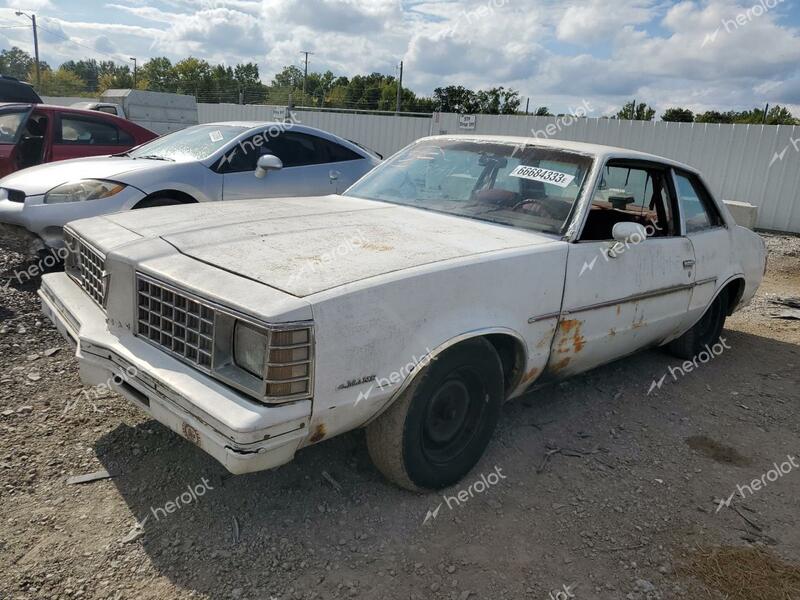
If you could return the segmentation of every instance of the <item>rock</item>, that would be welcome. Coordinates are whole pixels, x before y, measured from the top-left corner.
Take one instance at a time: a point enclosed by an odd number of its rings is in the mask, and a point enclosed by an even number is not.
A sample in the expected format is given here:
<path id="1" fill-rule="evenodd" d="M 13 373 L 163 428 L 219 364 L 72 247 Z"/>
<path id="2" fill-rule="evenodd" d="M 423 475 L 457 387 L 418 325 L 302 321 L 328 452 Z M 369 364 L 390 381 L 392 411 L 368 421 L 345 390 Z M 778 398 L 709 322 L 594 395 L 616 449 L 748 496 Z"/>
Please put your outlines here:
<path id="1" fill-rule="evenodd" d="M 646 580 L 642 579 L 636 579 L 636 588 L 646 593 L 651 592 L 655 590 L 655 586 L 650 582 Z"/>
<path id="2" fill-rule="evenodd" d="M 28 405 L 24 405 L 17 408 L 16 412 L 19 414 L 29 414 L 33 412 L 33 406 Z"/>
<path id="3" fill-rule="evenodd" d="M 69 477 L 66 482 L 68 485 L 88 483 L 104 479 L 111 478 L 111 475 L 105 469 L 88 474 Z"/>
<path id="4" fill-rule="evenodd" d="M 39 381 L 41 378 L 40 372 L 33 371 L 27 374 L 28 379 L 35 382 L 35 381 Z"/>
<path id="5" fill-rule="evenodd" d="M 60 351 L 60 348 L 54 347 L 55 348 L 50 348 L 45 350 L 43 353 L 44 356 L 49 357 L 53 356 L 54 355 Z"/>

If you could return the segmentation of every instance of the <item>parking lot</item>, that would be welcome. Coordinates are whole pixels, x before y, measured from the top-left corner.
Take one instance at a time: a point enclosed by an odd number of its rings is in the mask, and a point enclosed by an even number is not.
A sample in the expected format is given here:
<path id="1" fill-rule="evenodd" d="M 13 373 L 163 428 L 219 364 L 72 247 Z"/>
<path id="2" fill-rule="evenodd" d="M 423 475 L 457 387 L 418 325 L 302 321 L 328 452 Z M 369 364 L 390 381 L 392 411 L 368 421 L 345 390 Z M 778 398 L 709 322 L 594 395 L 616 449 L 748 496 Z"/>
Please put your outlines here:
<path id="1" fill-rule="evenodd" d="M 800 495 L 798 403 L 800 399 L 800 328 L 796 319 L 774 318 L 776 297 L 797 296 L 800 289 L 800 238 L 765 234 L 770 252 L 768 274 L 751 306 L 727 320 L 724 350 L 684 374 L 674 368 L 681 363 L 660 350 L 643 352 L 507 404 L 487 454 L 462 482 L 440 494 L 415 495 L 388 484 L 370 463 L 362 430 L 347 434 L 300 452 L 292 463 L 275 471 L 232 477 L 214 460 L 108 391 L 82 387 L 72 351 L 39 312 L 37 267 L 11 246 L 0 248 L 0 322 L 0 598 L 162 599 L 185 598 L 287 599 L 291 598 L 510 599 L 800 598 L 800 535 L 796 527 L 797 499 Z M 67 483 L 67 478 L 104 470 L 112 477 L 80 484 Z"/>

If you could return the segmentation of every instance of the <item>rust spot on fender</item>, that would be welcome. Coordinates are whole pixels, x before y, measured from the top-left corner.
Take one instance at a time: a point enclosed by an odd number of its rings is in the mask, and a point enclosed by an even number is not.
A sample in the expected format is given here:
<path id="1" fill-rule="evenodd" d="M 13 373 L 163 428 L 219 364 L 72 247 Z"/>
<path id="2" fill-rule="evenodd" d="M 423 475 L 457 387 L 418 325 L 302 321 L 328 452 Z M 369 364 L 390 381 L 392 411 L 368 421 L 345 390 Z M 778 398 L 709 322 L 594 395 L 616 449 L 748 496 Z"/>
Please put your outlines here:
<path id="1" fill-rule="evenodd" d="M 616 330 L 614 328 L 610 328 L 612 329 L 609 329 L 609 336 L 613 336 L 612 337 L 616 335 Z"/>
<path id="2" fill-rule="evenodd" d="M 644 316 L 642 316 L 639 320 L 635 320 L 632 324 L 632 329 L 637 329 L 641 327 L 646 324 Z"/>
<path id="3" fill-rule="evenodd" d="M 557 353 L 565 353 L 574 352 L 575 354 L 580 353 L 585 346 L 585 339 L 581 332 L 583 321 L 572 319 L 563 320 L 559 325 L 559 329 L 561 333 L 557 349 Z M 570 341 L 572 348 L 569 347 Z"/>
<path id="4" fill-rule="evenodd" d="M 570 361 L 570 357 L 564 357 L 553 365 L 551 369 L 554 372 L 558 372 L 564 368 L 568 365 Z"/>
<path id="5" fill-rule="evenodd" d="M 616 314 L 619 315 L 621 314 L 621 305 L 618 304 L 616 307 Z"/>
<path id="6" fill-rule="evenodd" d="M 521 382 L 522 384 L 526 384 L 531 381 L 539 374 L 540 370 L 539 368 L 535 367 L 525 374 Z"/>
<path id="7" fill-rule="evenodd" d="M 308 440 L 312 443 L 320 442 L 326 435 L 326 429 L 324 423 L 319 423 L 314 430 L 314 431 Z"/>
<path id="8" fill-rule="evenodd" d="M 548 330 L 548 331 L 540 340 L 536 345 L 536 348 L 543 348 L 549 345 L 551 342 L 556 329 L 557 328 L 553 327 Z"/>

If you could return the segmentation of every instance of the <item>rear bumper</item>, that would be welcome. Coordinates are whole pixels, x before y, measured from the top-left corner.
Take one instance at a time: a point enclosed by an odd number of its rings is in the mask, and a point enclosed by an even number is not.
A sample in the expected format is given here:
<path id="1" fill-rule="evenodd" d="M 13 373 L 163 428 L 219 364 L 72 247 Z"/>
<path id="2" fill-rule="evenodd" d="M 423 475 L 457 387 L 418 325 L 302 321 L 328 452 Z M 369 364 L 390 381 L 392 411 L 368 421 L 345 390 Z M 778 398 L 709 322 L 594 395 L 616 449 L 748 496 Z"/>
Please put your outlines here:
<path id="1" fill-rule="evenodd" d="M 200 372 L 189 367 L 132 335 L 115 335 L 108 331 L 105 313 L 64 273 L 45 275 L 39 292 L 43 312 L 54 324 L 62 335 L 75 347 L 82 381 L 88 385 L 108 387 L 133 403 L 152 417 L 199 447 L 224 465 L 231 473 L 238 474 L 274 468 L 291 461 L 298 447 L 307 435 L 311 409 L 311 401 L 271 407 L 252 402 Z M 214 407 L 213 413 L 201 409 L 193 400 L 201 397 L 205 405 Z"/>

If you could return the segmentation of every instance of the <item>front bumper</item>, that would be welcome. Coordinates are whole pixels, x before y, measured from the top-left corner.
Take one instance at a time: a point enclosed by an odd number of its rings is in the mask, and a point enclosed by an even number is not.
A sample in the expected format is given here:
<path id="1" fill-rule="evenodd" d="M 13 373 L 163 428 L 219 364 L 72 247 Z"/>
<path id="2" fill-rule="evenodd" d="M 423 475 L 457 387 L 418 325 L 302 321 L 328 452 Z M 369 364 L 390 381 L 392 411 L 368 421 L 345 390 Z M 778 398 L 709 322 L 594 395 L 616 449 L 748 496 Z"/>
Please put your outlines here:
<path id="1" fill-rule="evenodd" d="M 276 406 L 265 406 L 247 399 L 213 379 L 162 352 L 128 332 L 115 335 L 109 331 L 105 314 L 78 285 L 63 273 L 44 275 L 39 293 L 43 312 L 76 349 L 82 381 L 88 385 L 104 385 L 128 399 L 155 419 L 195 444 L 223 464 L 231 473 L 238 474 L 274 468 L 291 461 L 297 448 L 307 436 L 311 410 L 311 400 Z"/>
<path id="2" fill-rule="evenodd" d="M 113 213 L 129 209 L 146 196 L 144 193 L 129 185 L 126 189 L 114 196 L 106 199 L 56 204 L 44 204 L 44 195 L 28 196 L 24 203 L 11 201 L 6 198 L 0 200 L 0 224 L 14 225 L 23 228 L 41 240 L 42 245 L 52 248 L 63 248 L 63 227 L 70 221 Z"/>

